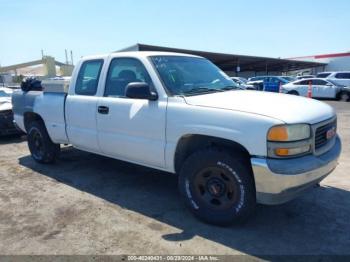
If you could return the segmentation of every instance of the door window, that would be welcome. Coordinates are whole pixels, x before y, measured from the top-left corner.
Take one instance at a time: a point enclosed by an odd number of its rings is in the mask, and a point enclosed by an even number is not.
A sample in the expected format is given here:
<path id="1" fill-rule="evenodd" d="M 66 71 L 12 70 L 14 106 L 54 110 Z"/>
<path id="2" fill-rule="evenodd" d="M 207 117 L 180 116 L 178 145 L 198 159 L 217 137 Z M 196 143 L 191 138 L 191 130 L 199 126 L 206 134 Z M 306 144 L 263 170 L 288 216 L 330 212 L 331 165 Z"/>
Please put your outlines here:
<path id="1" fill-rule="evenodd" d="M 129 83 L 138 82 L 143 82 L 147 83 L 152 90 L 153 85 L 150 77 L 146 69 L 142 63 L 138 59 L 132 58 L 114 58 L 111 62 L 108 72 L 105 88 L 105 92 L 104 96 L 113 97 L 125 97 L 126 88 Z"/>
<path id="2" fill-rule="evenodd" d="M 99 78 L 101 71 L 103 63 L 103 60 L 92 60 L 88 61 L 84 61 L 82 65 L 78 74 L 77 80 L 75 88 L 75 93 L 79 95 L 93 96 L 96 95 Z"/>
<path id="3" fill-rule="evenodd" d="M 335 78 L 340 79 L 350 79 L 350 73 L 337 73 L 335 76 Z"/>
<path id="4" fill-rule="evenodd" d="M 315 79 L 317 80 L 312 80 L 312 84 L 315 85 L 325 85 L 328 83 L 326 81 Z"/>

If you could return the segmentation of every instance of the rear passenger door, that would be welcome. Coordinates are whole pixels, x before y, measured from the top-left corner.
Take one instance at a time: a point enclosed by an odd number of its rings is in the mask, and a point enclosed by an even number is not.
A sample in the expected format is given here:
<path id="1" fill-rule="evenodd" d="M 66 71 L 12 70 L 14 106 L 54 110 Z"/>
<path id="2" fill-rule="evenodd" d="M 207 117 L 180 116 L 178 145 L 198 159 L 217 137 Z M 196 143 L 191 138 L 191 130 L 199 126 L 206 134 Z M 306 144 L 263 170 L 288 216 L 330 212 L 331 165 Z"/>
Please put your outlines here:
<path id="1" fill-rule="evenodd" d="M 296 83 L 294 83 L 298 86 L 296 90 L 297 90 L 300 96 L 308 97 L 307 96 L 308 91 L 309 83 L 311 80 L 301 80 L 300 82 Z"/>
<path id="2" fill-rule="evenodd" d="M 111 60 L 106 79 L 105 86 L 104 96 L 99 99 L 98 104 L 97 124 L 98 132 L 98 139 L 101 150 L 106 155 L 119 159 L 155 167 L 164 167 L 164 163 L 166 110 L 167 100 L 161 97 L 155 101 L 127 98 L 125 95 L 127 85 L 132 82 L 146 82 L 150 87 L 154 89 L 154 85 L 150 76 L 143 63 L 139 59 L 126 57 L 118 57 Z"/>
<path id="3" fill-rule="evenodd" d="M 97 100 L 98 102 L 97 91 L 100 77 L 104 61 L 103 59 L 97 59 L 95 60 L 89 60 L 82 62 L 76 79 L 72 79 L 72 83 L 75 83 L 75 86 L 70 88 L 70 90 L 66 100 L 65 110 L 66 114 L 66 129 L 69 140 L 72 145 L 80 149 L 92 152 L 100 153 L 97 136 L 96 116 Z"/>

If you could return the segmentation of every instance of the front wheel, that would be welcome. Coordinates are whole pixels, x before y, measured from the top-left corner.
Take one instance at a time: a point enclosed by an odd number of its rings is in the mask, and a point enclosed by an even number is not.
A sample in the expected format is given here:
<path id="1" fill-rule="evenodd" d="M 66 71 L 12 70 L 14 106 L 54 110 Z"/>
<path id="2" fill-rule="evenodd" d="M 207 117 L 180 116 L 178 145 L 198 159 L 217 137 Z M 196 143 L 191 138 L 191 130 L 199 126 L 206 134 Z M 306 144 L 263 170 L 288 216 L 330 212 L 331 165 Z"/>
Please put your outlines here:
<path id="1" fill-rule="evenodd" d="M 34 121 L 29 125 L 27 134 L 28 146 L 32 156 L 34 160 L 40 163 L 50 163 L 54 162 L 59 153 L 60 149 L 60 145 L 53 143 L 48 134 L 45 126 L 42 122 L 38 121 Z"/>
<path id="2" fill-rule="evenodd" d="M 255 188 L 253 177 L 249 168 L 246 163 L 245 159 L 231 156 L 230 152 L 222 151 L 215 149 L 206 149 L 192 154 L 185 162 L 180 172 L 179 179 L 179 189 L 182 197 L 193 214 L 202 221 L 212 224 L 223 226 L 231 224 L 235 222 L 242 222 L 254 211 L 256 203 Z"/>

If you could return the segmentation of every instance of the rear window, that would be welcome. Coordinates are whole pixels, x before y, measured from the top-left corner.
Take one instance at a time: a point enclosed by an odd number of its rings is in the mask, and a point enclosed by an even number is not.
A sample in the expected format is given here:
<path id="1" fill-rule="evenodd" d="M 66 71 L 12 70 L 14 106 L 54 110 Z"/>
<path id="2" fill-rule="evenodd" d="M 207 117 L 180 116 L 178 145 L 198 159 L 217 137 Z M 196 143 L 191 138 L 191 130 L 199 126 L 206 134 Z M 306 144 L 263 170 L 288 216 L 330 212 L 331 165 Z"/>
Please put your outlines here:
<path id="1" fill-rule="evenodd" d="M 78 74 L 75 90 L 75 93 L 79 95 L 93 96 L 96 95 L 99 78 L 103 63 L 103 60 L 92 60 L 88 61 L 84 61 L 82 65 Z"/>
<path id="2" fill-rule="evenodd" d="M 340 79 L 350 79 L 350 72 L 346 73 L 337 73 L 335 76 L 335 78 Z"/>
<path id="3" fill-rule="evenodd" d="M 321 74 L 317 74 L 317 78 L 324 78 L 328 77 L 331 73 L 319 73 Z"/>

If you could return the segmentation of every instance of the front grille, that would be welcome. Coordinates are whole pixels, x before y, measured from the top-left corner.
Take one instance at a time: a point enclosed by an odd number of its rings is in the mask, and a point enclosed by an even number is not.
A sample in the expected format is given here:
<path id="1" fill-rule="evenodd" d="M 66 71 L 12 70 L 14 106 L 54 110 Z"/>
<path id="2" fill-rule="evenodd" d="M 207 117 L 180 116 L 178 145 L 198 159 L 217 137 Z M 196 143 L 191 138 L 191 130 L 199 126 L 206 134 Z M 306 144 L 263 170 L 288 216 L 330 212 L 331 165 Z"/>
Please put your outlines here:
<path id="1" fill-rule="evenodd" d="M 327 132 L 333 127 L 337 128 L 336 127 L 336 120 L 333 121 L 317 128 L 315 134 L 315 148 L 316 150 L 328 144 L 327 143 L 332 139 L 327 139 Z"/>

